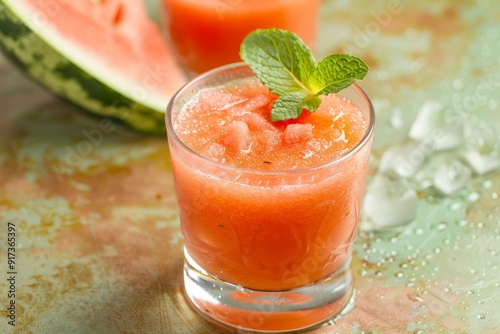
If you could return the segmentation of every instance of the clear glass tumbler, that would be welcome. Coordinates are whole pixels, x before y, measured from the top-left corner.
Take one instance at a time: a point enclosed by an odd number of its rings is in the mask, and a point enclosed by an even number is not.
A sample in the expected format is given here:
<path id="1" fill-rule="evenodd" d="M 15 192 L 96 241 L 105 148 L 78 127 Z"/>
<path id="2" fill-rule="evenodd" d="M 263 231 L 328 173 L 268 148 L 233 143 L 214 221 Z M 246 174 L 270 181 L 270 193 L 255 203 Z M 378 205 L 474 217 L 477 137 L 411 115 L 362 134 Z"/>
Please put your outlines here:
<path id="1" fill-rule="evenodd" d="M 342 157 L 311 168 L 279 171 L 259 171 L 233 167 L 205 158 L 192 150 L 180 140 L 174 129 L 175 120 L 180 111 L 201 90 L 222 85 L 235 80 L 255 77 L 250 68 L 244 64 L 238 63 L 216 69 L 195 78 L 177 92 L 168 105 L 166 113 L 166 125 L 177 198 L 180 210 L 180 220 L 185 246 L 184 287 L 187 298 L 202 315 L 232 326 L 266 332 L 294 330 L 308 327 L 322 322 L 339 313 L 350 299 L 353 289 L 350 267 L 353 242 L 356 236 L 374 127 L 374 113 L 370 100 L 357 85 L 350 86 L 339 93 L 361 108 L 368 126 L 359 143 Z"/>

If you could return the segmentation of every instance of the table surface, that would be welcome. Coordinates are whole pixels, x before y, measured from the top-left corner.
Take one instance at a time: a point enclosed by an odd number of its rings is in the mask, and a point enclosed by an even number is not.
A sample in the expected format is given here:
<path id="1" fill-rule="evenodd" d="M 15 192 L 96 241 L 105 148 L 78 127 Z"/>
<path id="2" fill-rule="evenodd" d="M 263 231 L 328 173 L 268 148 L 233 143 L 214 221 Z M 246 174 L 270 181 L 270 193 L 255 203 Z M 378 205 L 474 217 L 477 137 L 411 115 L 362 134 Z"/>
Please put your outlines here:
<path id="1" fill-rule="evenodd" d="M 181 295 L 182 241 L 166 138 L 141 135 L 117 126 L 82 155 L 71 155 L 86 138 L 83 133 L 100 128 L 98 120 L 53 97 L 0 57 L 0 333 L 231 333 L 198 318 Z M 464 149 L 475 137 L 469 133 L 458 148 L 432 154 L 418 168 L 416 175 L 405 178 L 404 183 L 419 196 L 414 222 L 396 228 L 379 230 L 363 214 L 360 232 L 356 240 L 353 269 L 356 289 L 355 308 L 340 318 L 310 333 L 407 333 L 496 333 L 500 327 L 500 216 L 500 174 L 498 170 L 482 175 L 475 171 L 458 193 L 446 196 L 435 190 L 431 174 L 447 160 L 462 156 Z M 377 122 L 369 181 L 380 171 L 382 154 L 407 141 L 409 130 L 422 106 L 439 103 L 442 108 L 460 112 L 468 127 L 499 132 L 500 76 L 500 2 L 494 0 L 428 1 L 335 1 L 322 1 L 318 56 L 340 51 L 353 53 L 367 60 L 372 70 L 361 85 L 372 98 L 377 114 Z M 15 225 L 17 242 L 16 259 L 16 327 L 7 324 L 8 286 L 6 239 L 9 222 Z"/>

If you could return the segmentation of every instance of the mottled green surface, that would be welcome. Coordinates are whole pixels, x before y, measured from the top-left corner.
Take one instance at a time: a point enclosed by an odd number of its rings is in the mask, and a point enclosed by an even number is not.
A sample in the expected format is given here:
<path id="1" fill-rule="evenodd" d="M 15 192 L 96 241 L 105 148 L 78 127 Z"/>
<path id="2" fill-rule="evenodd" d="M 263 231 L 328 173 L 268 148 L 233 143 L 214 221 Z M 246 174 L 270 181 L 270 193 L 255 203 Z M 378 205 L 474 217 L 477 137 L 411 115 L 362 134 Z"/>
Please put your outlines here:
<path id="1" fill-rule="evenodd" d="M 0 333 L 232 333 L 199 319 L 187 305 L 180 292 L 182 245 L 166 140 L 137 134 L 86 115 L 47 94 L 1 58 L 0 65 Z M 419 196 L 416 221 L 395 229 L 376 231 L 364 216 L 355 247 L 354 267 L 357 306 L 345 316 L 310 333 L 498 333 L 500 326 L 500 172 L 494 171 L 482 176 L 474 174 L 462 190 L 452 196 L 441 196 L 432 185 L 433 171 L 448 158 L 461 157 L 464 145 L 476 139 L 467 135 L 463 145 L 455 150 L 434 154 L 407 183 Z M 373 100 L 378 115 L 370 176 L 375 175 L 382 155 L 388 148 L 405 141 L 410 127 L 423 103 L 436 100 L 444 108 L 460 112 L 467 126 L 481 129 L 487 126 L 499 132 L 500 113 L 500 6 L 497 1 L 334 1 L 323 1 L 318 55 L 345 50 L 361 57 L 369 63 L 371 71 L 362 85 Z M 15 328 L 7 325 L 6 246 L 6 221 L 15 222 L 17 230 L 17 319 Z M 376 12 L 394 10 L 379 23 Z"/>

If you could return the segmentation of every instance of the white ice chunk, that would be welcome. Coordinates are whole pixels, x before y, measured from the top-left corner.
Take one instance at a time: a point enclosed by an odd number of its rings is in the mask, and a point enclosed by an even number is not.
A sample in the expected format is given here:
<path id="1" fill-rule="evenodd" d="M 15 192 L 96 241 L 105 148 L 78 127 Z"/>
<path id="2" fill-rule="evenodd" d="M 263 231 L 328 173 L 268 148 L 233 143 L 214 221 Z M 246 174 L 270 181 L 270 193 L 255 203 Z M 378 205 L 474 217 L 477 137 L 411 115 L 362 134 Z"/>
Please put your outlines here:
<path id="1" fill-rule="evenodd" d="M 379 170 L 383 172 L 392 172 L 401 177 L 408 178 L 414 176 L 424 164 L 429 156 L 433 153 L 433 144 L 431 140 L 417 141 L 413 141 L 397 144 L 389 148 L 382 156 L 379 165 Z"/>
<path id="2" fill-rule="evenodd" d="M 464 157 L 474 170 L 477 174 L 482 175 L 498 169 L 500 166 L 500 158 L 482 155 L 476 151 L 469 151 L 464 154 Z"/>
<path id="3" fill-rule="evenodd" d="M 446 195 L 451 195 L 457 192 L 463 188 L 467 184 L 470 179 L 471 175 L 471 170 L 461 162 L 458 160 L 454 159 L 440 166 L 436 171 L 434 175 L 434 186 L 442 193 Z"/>
<path id="4" fill-rule="evenodd" d="M 466 132 L 467 139 L 466 144 L 466 150 L 464 153 L 464 158 L 474 170 L 478 174 L 482 175 L 500 168 L 500 141 L 497 132 L 492 127 L 485 125 L 475 128 L 468 128 Z"/>
<path id="5" fill-rule="evenodd" d="M 409 137 L 416 140 L 425 140 L 431 139 L 435 150 L 438 151 L 459 147 L 463 140 L 463 119 L 458 113 L 454 114 L 451 110 L 445 110 L 437 101 L 427 101 L 422 106 L 409 132 Z"/>
<path id="6" fill-rule="evenodd" d="M 401 109 L 397 108 L 393 110 L 390 117 L 390 124 L 393 128 L 398 129 L 402 128 L 404 124 L 403 115 Z"/>
<path id="7" fill-rule="evenodd" d="M 416 215 L 418 199 L 415 190 L 411 189 L 405 179 L 397 178 L 392 178 L 386 175 L 378 174 L 374 178 L 367 190 L 364 199 L 363 210 L 366 215 L 374 226 L 380 228 L 405 225 L 411 222 L 415 219 Z"/>

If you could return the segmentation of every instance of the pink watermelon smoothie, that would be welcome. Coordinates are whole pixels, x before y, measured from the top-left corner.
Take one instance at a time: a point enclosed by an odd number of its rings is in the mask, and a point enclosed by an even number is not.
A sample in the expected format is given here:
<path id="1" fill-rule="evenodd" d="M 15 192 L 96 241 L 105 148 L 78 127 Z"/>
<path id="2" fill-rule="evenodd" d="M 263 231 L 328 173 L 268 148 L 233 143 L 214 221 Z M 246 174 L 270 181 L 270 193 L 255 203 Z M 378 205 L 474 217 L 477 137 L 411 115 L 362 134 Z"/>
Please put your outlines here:
<path id="1" fill-rule="evenodd" d="M 172 115 L 171 126 L 175 135 L 169 130 L 169 142 L 185 246 L 190 257 L 207 272 L 223 280 L 252 289 L 273 291 L 291 289 L 312 283 L 328 276 L 344 265 L 350 256 L 352 242 L 356 235 L 358 218 L 363 193 L 373 125 L 369 115 L 348 99 L 336 94 L 322 97 L 323 103 L 315 113 L 304 111 L 297 120 L 274 122 L 270 121 L 270 110 L 276 97 L 255 78 L 235 80 L 225 85 L 200 91 L 189 100 L 179 112 Z"/>

